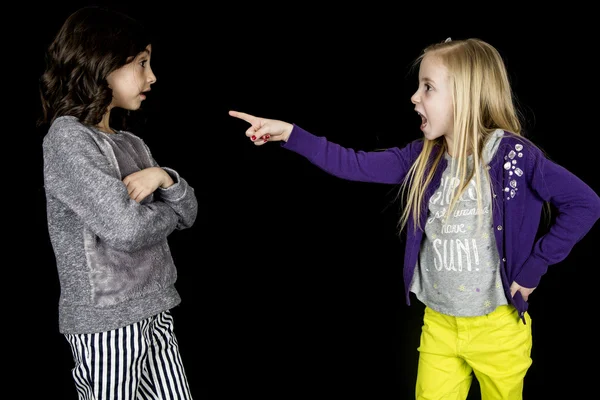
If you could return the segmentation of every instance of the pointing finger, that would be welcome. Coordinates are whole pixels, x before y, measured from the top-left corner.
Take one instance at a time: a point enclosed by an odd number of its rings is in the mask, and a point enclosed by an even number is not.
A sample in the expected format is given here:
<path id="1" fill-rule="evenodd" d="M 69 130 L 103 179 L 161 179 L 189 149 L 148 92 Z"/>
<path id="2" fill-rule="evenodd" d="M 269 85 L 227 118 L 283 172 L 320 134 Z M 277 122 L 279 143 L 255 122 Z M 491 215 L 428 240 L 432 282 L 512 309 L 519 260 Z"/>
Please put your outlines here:
<path id="1" fill-rule="evenodd" d="M 254 126 L 258 126 L 259 124 L 260 119 L 252 115 L 246 113 L 230 110 L 229 113 L 230 116 L 241 119 L 249 123 Z"/>

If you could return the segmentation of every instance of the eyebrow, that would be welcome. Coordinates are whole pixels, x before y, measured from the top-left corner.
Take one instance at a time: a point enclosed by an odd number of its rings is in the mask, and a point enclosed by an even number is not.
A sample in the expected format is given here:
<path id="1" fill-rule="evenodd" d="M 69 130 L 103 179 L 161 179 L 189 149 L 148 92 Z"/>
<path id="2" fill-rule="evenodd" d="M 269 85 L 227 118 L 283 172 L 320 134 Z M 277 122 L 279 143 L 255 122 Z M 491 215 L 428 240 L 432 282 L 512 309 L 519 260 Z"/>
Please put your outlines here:
<path id="1" fill-rule="evenodd" d="M 424 83 L 430 83 L 435 84 L 435 81 L 432 79 L 428 77 L 424 77 L 419 79 L 419 82 Z"/>

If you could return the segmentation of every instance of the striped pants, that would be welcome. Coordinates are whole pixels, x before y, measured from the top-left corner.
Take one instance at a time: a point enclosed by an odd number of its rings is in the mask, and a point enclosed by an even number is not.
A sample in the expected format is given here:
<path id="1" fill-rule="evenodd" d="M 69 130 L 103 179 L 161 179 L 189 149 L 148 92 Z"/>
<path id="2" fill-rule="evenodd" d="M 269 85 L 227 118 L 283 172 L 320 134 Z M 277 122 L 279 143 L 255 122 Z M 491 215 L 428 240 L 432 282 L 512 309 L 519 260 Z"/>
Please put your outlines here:
<path id="1" fill-rule="evenodd" d="M 167 311 L 137 323 L 110 331 L 90 334 L 64 334 L 71 347 L 75 364 L 72 373 L 80 400 L 131 400 L 146 399 L 159 400 L 167 399 L 171 400 L 192 399 L 184 369 L 179 352 L 178 343 L 173 331 L 173 320 L 171 313 Z"/>

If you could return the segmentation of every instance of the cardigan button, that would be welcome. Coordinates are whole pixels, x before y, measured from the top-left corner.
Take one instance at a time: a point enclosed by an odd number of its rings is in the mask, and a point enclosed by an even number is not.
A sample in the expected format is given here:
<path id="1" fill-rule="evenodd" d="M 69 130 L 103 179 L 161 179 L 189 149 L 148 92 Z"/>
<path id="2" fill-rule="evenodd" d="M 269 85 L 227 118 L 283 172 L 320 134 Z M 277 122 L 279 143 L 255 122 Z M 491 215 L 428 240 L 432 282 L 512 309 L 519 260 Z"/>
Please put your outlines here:
<path id="1" fill-rule="evenodd" d="M 498 225 L 497 228 L 500 232 L 502 229 L 503 229 L 501 225 Z"/>
<path id="2" fill-rule="evenodd" d="M 506 258 L 503 258 L 502 261 L 505 262 L 506 262 Z"/>

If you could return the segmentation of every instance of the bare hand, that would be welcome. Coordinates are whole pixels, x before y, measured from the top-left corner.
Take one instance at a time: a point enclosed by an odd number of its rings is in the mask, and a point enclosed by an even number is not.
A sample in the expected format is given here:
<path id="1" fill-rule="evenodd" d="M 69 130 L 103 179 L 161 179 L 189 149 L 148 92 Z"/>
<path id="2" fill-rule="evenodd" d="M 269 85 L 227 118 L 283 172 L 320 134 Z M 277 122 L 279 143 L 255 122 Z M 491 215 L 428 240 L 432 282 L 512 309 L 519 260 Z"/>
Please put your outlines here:
<path id="1" fill-rule="evenodd" d="M 126 185 L 129 197 L 139 203 L 145 198 L 152 193 L 159 187 L 165 188 L 170 186 L 174 183 L 172 179 L 162 168 L 156 167 L 151 167 L 133 173 L 127 176 L 123 179 L 123 183 Z"/>
<path id="2" fill-rule="evenodd" d="M 292 131 L 293 125 L 283 121 L 256 117 L 252 115 L 235 111 L 229 111 L 230 116 L 241 119 L 251 124 L 251 126 L 246 132 L 246 136 L 250 138 L 253 143 L 258 146 L 270 141 L 287 141 Z"/>
<path id="3" fill-rule="evenodd" d="M 511 297 L 515 297 L 514 296 L 517 291 L 520 292 L 524 300 L 527 301 L 529 296 L 535 289 L 536 288 L 526 288 L 521 286 L 515 282 L 513 281 L 510 288 L 511 296 Z"/>

